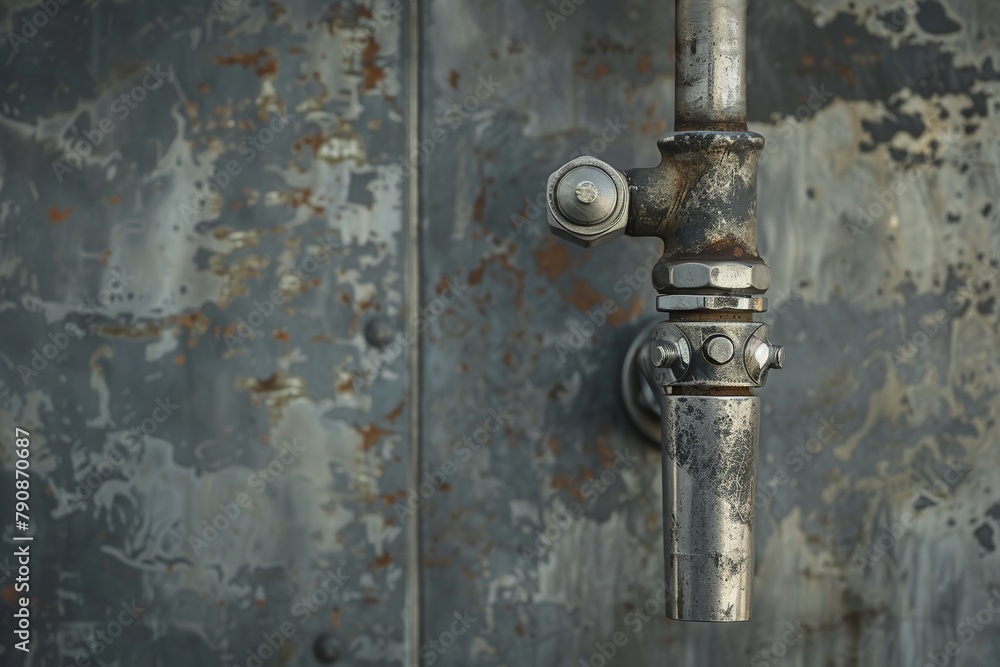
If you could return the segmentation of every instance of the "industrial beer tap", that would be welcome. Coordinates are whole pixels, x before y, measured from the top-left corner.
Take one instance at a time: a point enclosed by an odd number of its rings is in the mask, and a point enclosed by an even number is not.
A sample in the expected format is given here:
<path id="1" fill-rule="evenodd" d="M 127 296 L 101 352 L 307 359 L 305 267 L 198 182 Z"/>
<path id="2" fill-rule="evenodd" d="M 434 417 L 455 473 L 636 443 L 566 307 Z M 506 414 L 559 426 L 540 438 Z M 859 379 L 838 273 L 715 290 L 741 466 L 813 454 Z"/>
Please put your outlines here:
<path id="1" fill-rule="evenodd" d="M 783 367 L 783 349 L 768 342 L 768 325 L 753 321 L 753 314 L 766 311 L 771 272 L 757 252 L 757 164 L 765 139 L 746 128 L 746 24 L 747 0 L 676 0 L 676 130 L 657 141 L 662 160 L 657 167 L 620 171 L 593 157 L 577 158 L 552 174 L 547 185 L 550 230 L 562 239 L 590 248 L 624 235 L 660 237 L 665 249 L 653 272 L 657 308 L 667 319 L 656 326 L 647 350 L 639 356 L 640 371 L 656 394 L 660 409 L 663 476 L 664 540 L 667 617 L 693 621 L 739 621 L 749 619 L 754 556 L 754 506 L 759 436 L 760 400 L 750 390 L 764 385 L 769 369 Z"/>

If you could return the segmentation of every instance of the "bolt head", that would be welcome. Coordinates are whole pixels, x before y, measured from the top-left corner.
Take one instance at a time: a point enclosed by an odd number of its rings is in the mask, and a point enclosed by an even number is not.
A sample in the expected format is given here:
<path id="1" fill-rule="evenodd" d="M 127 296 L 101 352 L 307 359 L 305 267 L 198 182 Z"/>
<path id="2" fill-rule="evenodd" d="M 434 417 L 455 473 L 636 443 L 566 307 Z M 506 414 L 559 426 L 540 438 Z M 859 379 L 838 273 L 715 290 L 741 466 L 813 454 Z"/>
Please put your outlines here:
<path id="1" fill-rule="evenodd" d="M 784 367 L 785 351 L 783 346 L 777 345 L 772 345 L 770 350 L 769 361 L 770 366 L 775 369 L 781 369 Z"/>
<path id="2" fill-rule="evenodd" d="M 593 157 L 581 157 L 566 164 L 550 176 L 547 191 L 549 226 L 553 234 L 583 247 L 594 247 L 624 234 L 627 220 L 629 194 L 625 177 L 611 166 Z"/>
<path id="3" fill-rule="evenodd" d="M 735 353 L 735 346 L 732 340 L 725 335 L 720 334 L 709 337 L 703 345 L 703 351 L 704 355 L 709 362 L 716 365 L 723 365 L 729 362 L 733 357 Z"/>
<path id="4" fill-rule="evenodd" d="M 329 633 L 318 636 L 313 646 L 313 651 L 316 658 L 320 663 L 327 664 L 333 664 L 340 658 L 340 643 L 335 636 Z"/>

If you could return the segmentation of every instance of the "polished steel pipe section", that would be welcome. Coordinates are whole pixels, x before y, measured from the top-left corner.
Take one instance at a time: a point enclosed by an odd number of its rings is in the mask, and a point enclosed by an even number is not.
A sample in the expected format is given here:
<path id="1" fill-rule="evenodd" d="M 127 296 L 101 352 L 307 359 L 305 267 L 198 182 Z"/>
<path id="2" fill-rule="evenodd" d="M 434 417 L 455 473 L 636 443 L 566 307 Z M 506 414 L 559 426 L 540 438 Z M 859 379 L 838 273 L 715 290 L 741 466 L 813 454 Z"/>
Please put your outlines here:
<path id="1" fill-rule="evenodd" d="M 675 131 L 712 130 L 737 132 L 746 131 L 747 106 L 746 71 L 747 38 L 746 32 L 747 0 L 676 0 L 676 104 Z"/>
<path id="2" fill-rule="evenodd" d="M 666 616 L 687 621 L 745 621 L 750 617 L 754 563 L 754 507 L 759 430 L 759 398 L 752 396 L 719 396 L 661 395 L 664 532 L 664 546 L 666 573 Z"/>

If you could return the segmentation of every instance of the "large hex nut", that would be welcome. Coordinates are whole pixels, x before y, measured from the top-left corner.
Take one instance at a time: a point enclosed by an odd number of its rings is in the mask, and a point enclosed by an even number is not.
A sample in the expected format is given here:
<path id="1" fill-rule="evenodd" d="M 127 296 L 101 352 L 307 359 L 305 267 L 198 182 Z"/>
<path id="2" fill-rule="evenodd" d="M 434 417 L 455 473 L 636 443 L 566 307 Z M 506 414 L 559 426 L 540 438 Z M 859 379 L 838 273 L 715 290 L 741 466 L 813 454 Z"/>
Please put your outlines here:
<path id="1" fill-rule="evenodd" d="M 763 293 L 770 287 L 771 281 L 770 268 L 762 262 L 716 261 L 675 261 L 659 263 L 654 270 L 654 286 L 659 290 L 675 289 L 680 290 L 714 289 L 728 291 L 737 291 L 751 293 Z"/>
<path id="2" fill-rule="evenodd" d="M 550 230 L 554 235 L 584 247 L 594 247 L 624 234 L 627 222 L 629 195 L 627 183 L 624 175 L 609 165 L 593 157 L 585 156 L 571 161 L 551 175 L 548 181 L 547 193 Z"/>

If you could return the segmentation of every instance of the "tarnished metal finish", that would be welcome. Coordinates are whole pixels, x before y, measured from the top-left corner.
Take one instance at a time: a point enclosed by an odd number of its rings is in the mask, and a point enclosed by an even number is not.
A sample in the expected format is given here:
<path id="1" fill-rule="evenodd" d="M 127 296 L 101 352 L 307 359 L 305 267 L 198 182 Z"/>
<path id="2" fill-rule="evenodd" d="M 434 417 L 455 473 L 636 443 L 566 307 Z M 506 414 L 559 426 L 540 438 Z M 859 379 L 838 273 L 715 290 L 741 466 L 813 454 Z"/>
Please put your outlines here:
<path id="1" fill-rule="evenodd" d="M 677 311 L 690 311 L 705 310 L 709 311 L 724 310 L 762 312 L 767 310 L 767 297 L 739 296 L 670 294 L 657 296 L 656 301 L 657 310 L 662 312 Z"/>
<path id="2" fill-rule="evenodd" d="M 696 387 L 716 390 L 724 388 L 749 388 L 763 386 L 768 368 L 776 367 L 773 362 L 781 347 L 768 345 L 768 325 L 755 322 L 695 321 L 674 320 L 662 323 L 653 331 L 650 344 L 650 358 L 654 367 L 653 382 L 664 387 Z M 722 346 L 730 351 L 723 362 L 717 359 L 721 354 L 717 343 L 729 341 Z"/>
<path id="3" fill-rule="evenodd" d="M 407 502 L 411 451 L 408 355 L 400 337 L 419 308 L 406 300 L 401 283 L 407 239 L 405 189 L 407 92 L 414 83 L 405 75 L 403 3 L 381 0 L 362 4 L 299 0 L 220 2 L 8 3 L 2 16 L 3 62 L 0 150 L 0 503 L 5 527 L 12 518 L 14 426 L 32 433 L 31 654 L 13 649 L 10 613 L 0 617 L 0 664 L 16 667 L 150 664 L 164 667 L 316 665 L 313 647 L 324 633 L 340 642 L 340 664 L 409 667 L 419 645 L 401 611 L 419 602 L 408 598 L 407 558 L 415 548 L 389 498 Z M 0 586 L 5 602 L 15 598 L 8 527 L 0 551 Z"/>
<path id="4" fill-rule="evenodd" d="M 746 131 L 747 106 L 747 77 L 746 73 L 747 51 L 747 0 L 676 0 L 676 103 L 675 126 L 678 131 L 701 130 Z"/>
<path id="5" fill-rule="evenodd" d="M 655 236 L 663 242 L 663 254 L 650 273 L 654 287 L 664 296 L 692 295 L 671 322 L 660 323 L 654 331 L 647 355 L 631 355 L 655 393 L 702 394 L 727 406 L 728 395 L 742 395 L 763 384 L 768 368 L 780 368 L 784 360 L 779 348 L 773 353 L 765 342 L 767 327 L 747 320 L 764 302 L 749 299 L 770 287 L 770 270 L 759 256 L 757 245 L 757 164 L 764 144 L 762 136 L 746 131 L 746 3 L 733 0 L 711 0 L 695 3 L 677 0 L 677 42 L 676 119 L 680 131 L 657 141 L 662 161 L 656 168 L 620 171 L 590 156 L 572 161 L 549 176 L 547 192 L 550 232 L 583 247 L 592 247 L 626 233 L 633 236 Z M 727 435 L 707 427 L 699 432 L 706 458 L 728 449 Z M 682 620 L 745 620 L 750 608 L 733 615 L 710 612 L 700 619 L 692 606 Z M 668 597 L 678 596 L 680 583 L 668 565 L 666 580 Z M 661 448 L 667 453 L 667 429 L 677 425 L 662 415 Z M 726 296 L 737 309 L 719 309 L 723 302 L 704 300 L 713 295 Z M 724 474 L 709 481 L 716 493 L 729 482 Z M 729 581 L 705 581 L 701 586 L 729 588 Z M 721 529 L 722 519 L 708 522 L 701 530 Z M 713 305 L 710 317 L 690 306 Z M 718 571 L 699 569 L 699 576 L 719 578 Z M 633 421 L 643 428 L 643 420 L 630 408 Z M 748 550 L 753 548 L 752 525 L 748 527 Z M 625 401 L 635 400 L 627 384 Z M 703 509 L 710 514 L 719 508 L 713 505 Z M 757 433 L 757 421 L 746 426 Z"/>
<path id="6" fill-rule="evenodd" d="M 657 143 L 662 158 L 659 166 L 649 169 L 626 170 L 631 194 L 627 234 L 634 236 L 654 236 L 665 242 L 662 264 L 657 266 L 654 283 L 660 293 L 675 292 L 670 287 L 669 267 L 684 263 L 723 262 L 733 260 L 740 266 L 762 265 L 757 246 L 757 162 L 764 145 L 763 137 L 753 133 L 687 132 L 664 136 Z M 726 292 L 759 293 L 747 277 L 747 288 L 718 290 Z"/>
<path id="7" fill-rule="evenodd" d="M 595 247 L 625 234 L 629 204 L 629 191 L 624 175 L 605 163 L 593 157 L 585 156 L 571 161 L 551 175 L 548 182 L 547 195 L 548 218 L 551 232 L 559 237 L 584 247 Z"/>
<path id="8" fill-rule="evenodd" d="M 666 615 L 679 620 L 712 621 L 744 621 L 750 619 L 754 557 L 753 529 L 760 405 L 758 397 L 678 396 L 660 396 L 662 421 L 664 549 L 666 562 Z"/>
<path id="9" fill-rule="evenodd" d="M 626 348 L 657 314 L 649 272 L 662 250 L 656 238 L 631 239 L 588 252 L 550 237 L 546 222 L 546 177 L 573 155 L 593 155 L 616 166 L 654 165 L 674 107 L 674 5 L 654 1 L 428 0 L 420 17 L 424 60 L 404 64 L 391 2 L 122 2 L 67 3 L 26 45 L 10 41 L 42 7 L 22 0 L 0 13 L 4 86 L 0 87 L 0 508 L 10 510 L 12 426 L 45 426 L 33 478 L 39 529 L 32 594 L 40 646 L 29 666 L 121 665 L 254 667 L 246 652 L 291 617 L 288 605 L 322 584 L 321 568 L 343 566 L 351 580 L 261 667 L 314 667 L 317 636 L 332 636 L 342 649 L 337 664 L 467 667 L 639 666 L 898 667 L 995 665 L 1000 649 L 996 596 L 1000 526 L 1000 375 L 998 186 L 1000 4 L 992 0 L 758 0 L 748 5 L 749 128 L 767 138 L 759 172 L 759 249 L 773 269 L 766 321 L 794 361 L 763 390 L 753 614 L 745 624 L 686 624 L 660 619 L 664 601 L 660 454 L 632 424 L 617 387 Z M 171 199 L 198 193 L 219 142 L 244 141 L 276 98 L 297 116 L 189 230 L 179 223 Z M 321 446 L 256 497 L 255 511 L 216 540 L 217 552 L 178 559 L 168 526 L 200 530 L 233 491 L 282 452 L 275 439 L 292 437 Z M 136 84 L 129 77 L 158 62 L 176 76 L 120 121 L 81 169 L 58 181 L 50 165 Z M 421 321 L 420 437 L 411 437 L 407 341 L 411 284 L 436 315 Z M 87 475 L 108 472 L 102 457 L 167 398 L 182 408 L 123 454 L 124 463 L 85 500 Z M 409 463 L 419 451 L 425 472 L 453 471 L 420 507 L 419 544 L 391 503 L 407 501 Z M 421 280 L 402 265 L 408 184 L 386 174 L 391 164 L 420 175 Z M 276 286 L 289 294 L 243 352 L 227 349 L 225 334 Z M 69 324 L 85 331 L 27 388 L 16 370 Z M 409 161 L 403 134 L 413 66 L 421 71 L 421 155 Z M 512 416 L 467 462 L 454 452 L 500 406 Z M 134 598 L 143 614 L 110 645 L 91 642 Z M 132 259 L 145 268 L 141 287 L 107 302 L 116 266 L 133 276 Z M 0 613 L 0 664 L 21 667 L 9 612 Z M 0 553 L 0 592 L 11 599 L 15 564 L 6 527 Z M 287 274 L 308 257 L 325 258 L 325 234 L 342 245 L 301 284 Z M 411 580 L 400 564 L 412 553 L 425 586 L 419 606 L 403 595 Z M 381 313 L 396 331 L 385 349 L 367 341 L 365 328 Z M 405 634 L 411 608 L 423 615 L 423 633 Z"/>
<path id="10" fill-rule="evenodd" d="M 661 291 L 668 291 L 672 294 L 682 293 L 687 290 L 699 293 L 712 290 L 737 293 L 764 293 L 770 286 L 771 278 L 769 268 L 765 264 L 730 260 L 721 261 L 665 261 L 658 263 L 654 270 L 654 286 Z"/>

